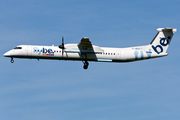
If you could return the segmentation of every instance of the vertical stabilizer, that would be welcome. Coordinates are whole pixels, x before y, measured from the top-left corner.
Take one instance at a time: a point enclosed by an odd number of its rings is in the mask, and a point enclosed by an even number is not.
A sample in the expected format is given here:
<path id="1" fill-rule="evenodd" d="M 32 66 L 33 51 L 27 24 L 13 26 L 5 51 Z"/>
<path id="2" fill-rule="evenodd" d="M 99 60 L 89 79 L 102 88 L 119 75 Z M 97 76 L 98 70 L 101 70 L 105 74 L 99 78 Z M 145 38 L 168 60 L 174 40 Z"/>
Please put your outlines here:
<path id="1" fill-rule="evenodd" d="M 150 44 L 150 46 L 152 50 L 153 53 L 153 51 L 156 52 L 158 54 L 162 53 L 166 53 L 166 52 L 168 48 L 174 33 L 178 30 L 177 29 L 171 28 L 159 28 L 157 29 L 158 33 L 157 34 Z"/>

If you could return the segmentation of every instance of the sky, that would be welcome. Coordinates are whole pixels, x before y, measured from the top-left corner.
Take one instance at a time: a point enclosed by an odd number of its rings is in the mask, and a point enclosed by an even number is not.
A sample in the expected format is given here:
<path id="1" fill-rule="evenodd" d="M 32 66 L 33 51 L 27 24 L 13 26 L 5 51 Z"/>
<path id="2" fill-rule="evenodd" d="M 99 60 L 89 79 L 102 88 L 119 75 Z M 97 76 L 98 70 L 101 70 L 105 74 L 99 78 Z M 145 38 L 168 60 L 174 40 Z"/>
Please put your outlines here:
<path id="1" fill-rule="evenodd" d="M 180 58 L 179 52 L 180 36 L 178 29 L 180 28 L 180 21 L 179 10 L 180 12 L 179 0 L 113 0 L 56 0 L 0 0 L 0 55 L 1 53 L 0 62 L 0 119 L 3 120 L 51 120 L 111 120 L 109 119 L 118 120 L 159 120 L 180 119 L 180 70 L 180 66 L 179 62 Z M 135 62 L 125 63 L 106 63 L 90 62 L 89 68 L 84 70 L 82 61 L 69 61 L 25 59 L 14 59 L 14 64 L 10 63 L 10 59 L 3 56 L 4 53 L 18 45 L 60 45 L 62 36 L 64 35 L 65 43 L 79 43 L 82 37 L 89 37 L 92 44 L 104 47 L 120 47 L 118 48 L 144 45 L 148 45 L 157 33 L 157 28 L 163 28 L 168 27 L 177 28 L 177 32 L 174 35 L 168 50 L 169 55 L 165 57 Z"/>

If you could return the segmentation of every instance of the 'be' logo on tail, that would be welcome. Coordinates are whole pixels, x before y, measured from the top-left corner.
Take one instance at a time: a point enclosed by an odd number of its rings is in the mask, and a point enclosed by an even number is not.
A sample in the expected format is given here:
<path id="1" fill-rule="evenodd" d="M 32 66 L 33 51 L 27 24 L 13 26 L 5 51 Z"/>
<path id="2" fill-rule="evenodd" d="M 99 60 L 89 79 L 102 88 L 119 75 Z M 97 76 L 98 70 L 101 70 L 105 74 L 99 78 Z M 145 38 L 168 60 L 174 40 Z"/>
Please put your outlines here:
<path id="1" fill-rule="evenodd" d="M 158 54 L 162 53 L 163 51 L 163 47 L 161 46 L 165 46 L 164 47 L 168 45 L 169 44 L 168 40 L 165 39 L 167 38 L 161 38 L 160 43 L 160 45 L 154 46 L 152 45 L 153 50 Z"/>

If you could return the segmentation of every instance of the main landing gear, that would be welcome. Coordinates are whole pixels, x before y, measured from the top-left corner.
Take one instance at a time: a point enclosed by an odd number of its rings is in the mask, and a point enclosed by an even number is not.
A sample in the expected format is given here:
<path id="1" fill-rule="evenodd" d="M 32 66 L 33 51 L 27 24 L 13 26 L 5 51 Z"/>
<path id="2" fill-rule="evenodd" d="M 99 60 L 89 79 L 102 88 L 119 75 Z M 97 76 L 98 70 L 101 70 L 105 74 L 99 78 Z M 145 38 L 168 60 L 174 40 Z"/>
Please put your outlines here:
<path id="1" fill-rule="evenodd" d="M 84 63 L 83 61 L 84 65 L 83 68 L 86 69 L 88 68 L 89 64 L 86 60 Z"/>
<path id="2" fill-rule="evenodd" d="M 13 57 L 12 56 L 10 62 L 13 63 L 14 63 Z"/>

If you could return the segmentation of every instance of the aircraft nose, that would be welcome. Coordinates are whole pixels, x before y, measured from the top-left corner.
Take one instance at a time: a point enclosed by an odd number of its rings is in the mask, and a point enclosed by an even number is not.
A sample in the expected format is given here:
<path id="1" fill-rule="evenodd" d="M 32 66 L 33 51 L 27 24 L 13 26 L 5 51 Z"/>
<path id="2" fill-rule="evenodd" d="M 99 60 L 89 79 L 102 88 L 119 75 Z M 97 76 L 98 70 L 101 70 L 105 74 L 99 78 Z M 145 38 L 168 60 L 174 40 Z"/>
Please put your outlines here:
<path id="1" fill-rule="evenodd" d="M 5 53 L 4 56 L 5 57 L 10 57 L 11 56 L 10 51 L 9 51 Z"/>

